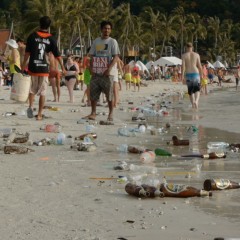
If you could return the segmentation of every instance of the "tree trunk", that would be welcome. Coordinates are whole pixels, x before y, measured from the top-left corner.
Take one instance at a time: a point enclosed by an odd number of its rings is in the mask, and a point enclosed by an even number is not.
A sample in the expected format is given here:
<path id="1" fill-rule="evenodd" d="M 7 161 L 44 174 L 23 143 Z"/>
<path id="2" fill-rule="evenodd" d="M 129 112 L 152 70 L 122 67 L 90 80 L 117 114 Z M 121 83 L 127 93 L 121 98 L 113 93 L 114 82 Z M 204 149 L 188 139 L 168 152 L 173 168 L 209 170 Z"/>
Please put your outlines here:
<path id="1" fill-rule="evenodd" d="M 59 27 L 58 30 L 58 38 L 57 43 L 60 53 L 61 51 L 61 27 Z"/>
<path id="2" fill-rule="evenodd" d="M 162 57 L 165 45 L 166 40 L 166 36 L 164 36 L 163 43 L 162 42 L 162 47 L 160 57 Z"/>
<path id="3" fill-rule="evenodd" d="M 83 57 L 83 51 L 82 46 L 82 42 L 81 31 L 80 24 L 78 21 L 78 31 L 79 35 L 80 47 L 80 56 Z"/>
<path id="4" fill-rule="evenodd" d="M 181 57 L 183 53 L 183 25 L 181 25 Z"/>

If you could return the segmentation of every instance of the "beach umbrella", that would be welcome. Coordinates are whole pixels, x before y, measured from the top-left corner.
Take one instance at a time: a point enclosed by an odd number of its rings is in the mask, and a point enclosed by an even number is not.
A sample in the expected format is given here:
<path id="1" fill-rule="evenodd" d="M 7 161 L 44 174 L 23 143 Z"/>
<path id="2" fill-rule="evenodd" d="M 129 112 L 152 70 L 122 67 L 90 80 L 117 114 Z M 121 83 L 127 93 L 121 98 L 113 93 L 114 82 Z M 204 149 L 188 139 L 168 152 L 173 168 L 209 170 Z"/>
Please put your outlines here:
<path id="1" fill-rule="evenodd" d="M 212 68 L 214 69 L 216 68 L 212 65 L 214 64 L 212 64 L 208 61 L 207 60 L 208 68 Z"/>
<path id="2" fill-rule="evenodd" d="M 225 67 L 220 61 L 216 61 L 214 64 L 213 62 L 213 66 L 216 68 L 225 68 Z"/>
<path id="3" fill-rule="evenodd" d="M 140 61 L 138 59 L 137 63 L 140 67 L 141 72 L 142 71 L 146 71 L 145 70 L 148 72 L 149 72 L 147 67 L 144 65 L 146 64 L 144 64 Z"/>
<path id="4" fill-rule="evenodd" d="M 145 66 L 148 68 L 146 69 L 150 69 L 153 64 L 154 66 L 154 62 L 153 61 L 149 61 Z"/>
<path id="5" fill-rule="evenodd" d="M 154 65 L 157 66 L 157 65 L 161 66 L 165 66 L 165 65 L 169 66 L 178 65 L 182 65 L 182 60 L 176 57 L 162 57 L 160 58 L 154 62 Z"/>

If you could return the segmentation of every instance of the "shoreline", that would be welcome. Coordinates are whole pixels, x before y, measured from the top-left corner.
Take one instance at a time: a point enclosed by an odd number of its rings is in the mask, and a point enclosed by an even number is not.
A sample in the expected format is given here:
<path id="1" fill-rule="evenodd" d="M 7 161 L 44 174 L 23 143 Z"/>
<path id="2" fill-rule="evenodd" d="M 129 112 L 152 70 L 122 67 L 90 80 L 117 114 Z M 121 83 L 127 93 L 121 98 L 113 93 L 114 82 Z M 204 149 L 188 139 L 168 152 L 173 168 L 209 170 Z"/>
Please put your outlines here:
<path id="1" fill-rule="evenodd" d="M 130 121 L 132 113 L 129 108 L 135 107 L 148 98 L 155 100 L 161 100 L 164 92 L 186 92 L 187 86 L 163 81 L 150 82 L 147 87 L 142 87 L 139 92 L 126 91 L 123 83 L 123 89 L 120 93 L 121 104 L 114 112 L 114 125 L 107 126 L 95 124 L 97 150 L 93 152 L 82 152 L 71 150 L 68 145 L 54 146 L 29 146 L 36 152 L 20 155 L 7 155 L 0 151 L 1 159 L 0 178 L 2 185 L 0 192 L 2 213 L 0 233 L 3 239 L 9 239 L 40 240 L 44 239 L 59 240 L 110 240 L 114 239 L 141 240 L 150 239 L 212 240 L 216 237 L 240 237 L 239 221 L 233 222 L 219 213 L 226 203 L 229 209 L 237 214 L 238 206 L 234 206 L 232 198 L 239 199 L 239 190 L 232 190 L 214 193 L 212 198 L 194 198 L 182 199 L 172 198 L 138 199 L 127 195 L 124 189 L 125 184 L 121 184 L 112 179 L 129 173 L 112 169 L 121 159 L 131 163 L 139 163 L 139 156 L 134 154 L 121 154 L 115 149 L 121 144 L 149 145 L 154 142 L 161 144 L 164 135 L 151 136 L 148 131 L 143 135 L 126 138 L 117 135 L 117 129 L 125 125 L 134 126 L 138 124 Z M 174 105 L 184 110 L 180 113 L 187 116 L 187 121 L 179 120 L 174 122 L 175 127 L 194 124 L 228 131 L 236 134 L 240 133 L 238 112 L 239 106 L 239 93 L 232 89 L 235 83 L 231 83 L 221 91 L 213 91 L 219 87 L 208 87 L 211 92 L 208 96 L 200 96 L 200 106 L 197 113 L 188 108 L 190 102 L 188 98 L 184 98 L 181 104 Z M 85 133 L 87 123 L 77 124 L 78 120 L 90 113 L 90 107 L 80 107 L 83 91 L 74 91 L 75 99 L 75 104 L 67 103 L 68 95 L 66 88 L 62 87 L 62 102 L 58 103 L 46 101 L 46 105 L 59 106 L 60 110 L 56 112 L 45 110 L 44 114 L 53 117 L 42 121 L 38 121 L 22 116 L 0 117 L 1 127 L 13 127 L 22 132 L 30 131 L 30 139 L 37 140 L 46 137 L 56 137 L 58 133 L 48 133 L 38 130 L 43 124 L 58 122 L 62 125 L 64 133 L 75 137 Z M 23 109 L 27 110 L 27 104 L 17 104 L 7 99 L 11 92 L 1 87 L 0 92 L 3 99 L 1 113 Z M 108 107 L 96 107 L 99 114 L 95 122 L 107 119 Z M 188 180 L 183 176 L 179 176 L 179 181 L 199 184 L 201 179 L 194 178 Z M 47 99 L 53 99 L 50 86 L 47 93 Z M 207 213 L 207 209 L 212 203 L 214 213 Z M 163 124 L 168 121 L 168 117 L 160 122 Z M 239 162 L 234 161 L 235 166 L 239 168 Z M 76 108 L 79 112 L 70 112 Z M 239 178 L 239 173 L 232 175 Z M 127 104 L 130 100 L 134 104 Z M 37 106 L 37 98 L 34 105 Z M 224 109 L 224 115 L 220 110 Z"/>

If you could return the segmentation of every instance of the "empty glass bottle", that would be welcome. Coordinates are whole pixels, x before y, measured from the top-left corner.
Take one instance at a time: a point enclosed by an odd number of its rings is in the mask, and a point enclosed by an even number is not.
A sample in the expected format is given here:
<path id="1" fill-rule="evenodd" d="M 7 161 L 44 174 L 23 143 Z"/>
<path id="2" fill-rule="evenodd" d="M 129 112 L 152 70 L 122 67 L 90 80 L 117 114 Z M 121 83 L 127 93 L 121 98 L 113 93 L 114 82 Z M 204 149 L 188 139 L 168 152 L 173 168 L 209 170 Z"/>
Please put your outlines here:
<path id="1" fill-rule="evenodd" d="M 138 197 L 152 198 L 157 197 L 163 197 L 163 194 L 155 187 L 147 185 L 138 185 L 130 183 L 128 183 L 125 187 L 125 191 L 130 195 L 132 195 Z"/>
<path id="2" fill-rule="evenodd" d="M 163 192 L 165 197 L 174 197 L 185 198 L 199 196 L 197 197 L 212 196 L 212 192 L 210 192 L 203 190 L 197 189 L 193 187 L 182 184 L 169 184 L 165 183 L 167 184 L 161 184 L 160 189 L 161 192 Z"/>
<path id="3" fill-rule="evenodd" d="M 172 156 L 172 153 L 169 152 L 165 150 L 160 148 L 156 148 L 155 150 L 155 154 L 158 156 Z"/>
<path id="4" fill-rule="evenodd" d="M 240 188 L 240 183 L 235 182 L 227 179 L 206 179 L 203 185 L 205 190 L 209 191 L 212 190 L 218 190 L 233 189 Z"/>

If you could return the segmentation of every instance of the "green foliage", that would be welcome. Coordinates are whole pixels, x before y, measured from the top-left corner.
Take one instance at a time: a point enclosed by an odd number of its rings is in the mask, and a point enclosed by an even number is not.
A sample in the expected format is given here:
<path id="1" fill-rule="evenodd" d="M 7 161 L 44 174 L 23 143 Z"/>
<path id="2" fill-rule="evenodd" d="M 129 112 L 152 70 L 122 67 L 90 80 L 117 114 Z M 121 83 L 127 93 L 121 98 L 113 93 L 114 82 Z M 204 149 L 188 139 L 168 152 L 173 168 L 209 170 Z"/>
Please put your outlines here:
<path id="1" fill-rule="evenodd" d="M 99 36 L 99 25 L 102 20 L 112 20 L 114 28 L 111 35 L 118 40 L 123 57 L 128 49 L 137 49 L 141 54 L 148 55 L 152 51 L 159 57 L 165 54 L 165 46 L 172 46 L 174 54 L 179 57 L 184 50 L 184 44 L 187 40 L 193 42 L 196 51 L 209 60 L 215 60 L 216 56 L 220 55 L 230 64 L 234 64 L 236 60 L 236 53 L 240 52 L 240 27 L 239 0 L 100 0 L 2 0 L 0 2 L 0 28 L 9 28 L 13 22 L 15 37 L 20 37 L 26 39 L 29 33 L 37 29 L 39 18 L 44 15 L 48 15 L 52 18 L 51 32 L 57 37 L 60 48 L 70 48 L 76 39 L 80 37 L 80 43 L 87 48 L 91 40 Z"/>

